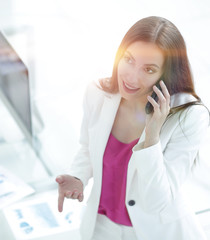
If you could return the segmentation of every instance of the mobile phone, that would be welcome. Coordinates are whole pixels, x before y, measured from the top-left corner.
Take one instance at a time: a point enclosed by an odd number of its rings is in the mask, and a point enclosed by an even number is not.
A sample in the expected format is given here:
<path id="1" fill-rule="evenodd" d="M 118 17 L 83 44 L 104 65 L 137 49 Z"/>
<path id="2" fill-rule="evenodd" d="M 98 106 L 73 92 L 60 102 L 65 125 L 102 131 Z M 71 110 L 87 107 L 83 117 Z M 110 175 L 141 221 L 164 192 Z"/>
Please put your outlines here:
<path id="1" fill-rule="evenodd" d="M 149 114 L 153 112 L 154 110 L 152 104 L 148 101 L 145 107 L 145 110 L 146 114 Z M 158 101 L 158 97 L 156 93 L 155 94 L 154 90 L 151 96 L 156 102 Z M 156 86 L 161 92 L 160 82 L 159 80 L 158 83 L 157 82 Z"/>

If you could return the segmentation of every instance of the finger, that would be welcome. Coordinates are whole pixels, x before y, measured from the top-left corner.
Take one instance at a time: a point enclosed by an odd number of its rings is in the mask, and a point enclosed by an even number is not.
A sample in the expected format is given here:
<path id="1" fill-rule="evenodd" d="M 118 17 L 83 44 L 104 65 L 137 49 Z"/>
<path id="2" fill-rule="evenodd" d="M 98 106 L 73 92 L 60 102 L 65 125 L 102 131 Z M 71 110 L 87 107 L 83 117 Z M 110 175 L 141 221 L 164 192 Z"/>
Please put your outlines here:
<path id="1" fill-rule="evenodd" d="M 59 194 L 58 201 L 58 211 L 61 212 L 63 211 L 64 195 L 63 194 Z"/>
<path id="2" fill-rule="evenodd" d="M 72 198 L 73 192 L 69 191 L 68 190 L 65 194 L 65 197 L 68 198 Z"/>
<path id="3" fill-rule="evenodd" d="M 163 106 L 164 108 L 162 109 L 167 111 L 165 112 L 168 113 L 170 112 L 170 95 L 166 86 L 164 82 L 161 80 L 160 83 L 161 88 L 166 100 L 165 105 Z"/>
<path id="4" fill-rule="evenodd" d="M 156 88 L 158 87 L 154 85 L 153 88 L 153 89 L 157 95 L 158 97 L 158 102 L 162 104 L 165 104 L 166 102 L 166 100 L 163 94 L 159 88 Z"/>
<path id="5" fill-rule="evenodd" d="M 167 104 L 169 105 L 170 101 L 170 95 L 166 86 L 164 82 L 161 80 L 160 83 L 161 88 L 164 95 L 166 99 Z"/>
<path id="6" fill-rule="evenodd" d="M 64 181 L 64 177 L 60 175 L 56 177 L 55 181 L 60 184 L 62 184 Z"/>
<path id="7" fill-rule="evenodd" d="M 77 190 L 75 190 L 72 195 L 71 198 L 74 199 L 78 199 L 79 193 Z"/>
<path id="8" fill-rule="evenodd" d="M 160 106 L 151 96 L 147 96 L 148 101 L 151 103 L 154 109 L 154 111 L 158 110 L 160 107 Z"/>
<path id="9" fill-rule="evenodd" d="M 81 192 L 78 197 L 79 202 L 82 202 L 84 198 L 83 194 Z"/>

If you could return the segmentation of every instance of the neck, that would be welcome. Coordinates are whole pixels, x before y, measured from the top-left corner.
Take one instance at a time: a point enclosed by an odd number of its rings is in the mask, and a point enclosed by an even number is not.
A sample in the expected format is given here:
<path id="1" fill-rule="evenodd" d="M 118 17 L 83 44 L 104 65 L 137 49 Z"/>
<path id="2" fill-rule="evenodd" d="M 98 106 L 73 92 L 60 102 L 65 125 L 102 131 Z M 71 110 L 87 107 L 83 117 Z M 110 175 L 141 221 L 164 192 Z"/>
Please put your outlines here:
<path id="1" fill-rule="evenodd" d="M 146 97 L 142 98 L 144 97 L 132 100 L 128 100 L 124 98 L 121 99 L 121 101 L 120 105 L 125 108 L 135 113 L 141 112 L 144 111 L 147 101 L 148 101 Z"/>

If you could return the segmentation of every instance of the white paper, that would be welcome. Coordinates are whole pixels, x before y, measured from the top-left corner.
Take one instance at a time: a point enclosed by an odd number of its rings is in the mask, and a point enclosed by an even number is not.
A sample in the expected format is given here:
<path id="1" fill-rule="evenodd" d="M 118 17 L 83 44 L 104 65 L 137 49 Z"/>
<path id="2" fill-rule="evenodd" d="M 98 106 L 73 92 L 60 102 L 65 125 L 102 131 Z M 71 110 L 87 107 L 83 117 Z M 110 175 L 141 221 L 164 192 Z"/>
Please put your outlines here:
<path id="1" fill-rule="evenodd" d="M 203 228 L 206 232 L 210 230 L 210 209 L 207 209 L 202 212 L 198 214 L 197 213 L 197 217 L 199 221 Z"/>
<path id="2" fill-rule="evenodd" d="M 0 209 L 5 207 L 12 203 L 24 197 L 33 193 L 34 191 L 34 189 L 32 188 L 27 184 L 19 178 L 4 168 L 0 166 Z"/>
<path id="3" fill-rule="evenodd" d="M 65 200 L 64 210 L 62 213 L 58 212 L 57 207 L 57 191 L 53 191 L 43 194 L 39 195 L 27 201 L 17 203 L 5 209 L 4 210 L 4 214 L 12 231 L 16 239 L 18 240 L 39 238 L 44 236 L 63 232 L 78 229 L 80 224 L 80 218 L 82 209 L 84 205 L 80 203 L 76 200 Z"/>

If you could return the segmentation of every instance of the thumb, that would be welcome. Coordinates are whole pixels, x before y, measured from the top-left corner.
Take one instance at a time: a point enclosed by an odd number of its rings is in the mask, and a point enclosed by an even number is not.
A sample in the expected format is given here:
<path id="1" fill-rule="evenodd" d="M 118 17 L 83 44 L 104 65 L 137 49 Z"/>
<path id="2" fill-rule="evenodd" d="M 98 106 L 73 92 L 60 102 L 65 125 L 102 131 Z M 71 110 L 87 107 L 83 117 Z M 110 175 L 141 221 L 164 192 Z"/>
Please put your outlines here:
<path id="1" fill-rule="evenodd" d="M 60 184 L 64 182 L 64 178 L 60 175 L 56 177 L 55 181 Z"/>

